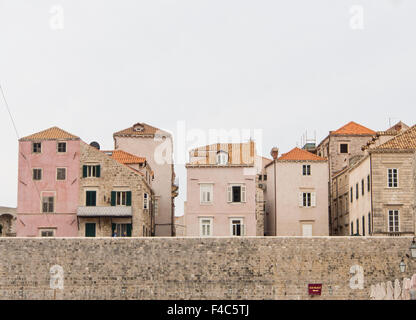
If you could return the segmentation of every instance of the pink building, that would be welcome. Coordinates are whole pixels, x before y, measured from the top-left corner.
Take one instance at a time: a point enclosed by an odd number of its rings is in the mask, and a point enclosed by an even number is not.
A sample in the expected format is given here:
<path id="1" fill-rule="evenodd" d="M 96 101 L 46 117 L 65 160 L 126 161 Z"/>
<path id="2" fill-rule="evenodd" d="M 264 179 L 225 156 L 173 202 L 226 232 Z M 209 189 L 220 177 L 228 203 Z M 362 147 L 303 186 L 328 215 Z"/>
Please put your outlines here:
<path id="1" fill-rule="evenodd" d="M 267 236 L 325 236 L 329 235 L 328 216 L 328 160 L 300 148 L 295 148 L 279 157 L 277 148 L 272 148 L 272 154 L 274 160 L 265 166 L 267 177 L 265 197 L 266 201 L 266 211 L 265 232 Z"/>
<path id="2" fill-rule="evenodd" d="M 256 157 L 254 141 L 246 143 L 215 144 L 194 149 L 190 151 L 190 162 L 186 164 L 187 172 L 187 201 L 185 205 L 185 216 L 186 236 L 250 236 L 263 235 L 263 212 L 262 191 L 258 186 L 258 171 L 255 161 L 261 157 Z"/>
<path id="3" fill-rule="evenodd" d="M 25 237 L 48 236 L 56 236 L 60 237 L 77 236 L 77 212 L 79 192 L 79 176 L 80 138 L 56 127 L 19 139 L 18 178 L 18 203 L 17 212 L 16 235 Z"/>

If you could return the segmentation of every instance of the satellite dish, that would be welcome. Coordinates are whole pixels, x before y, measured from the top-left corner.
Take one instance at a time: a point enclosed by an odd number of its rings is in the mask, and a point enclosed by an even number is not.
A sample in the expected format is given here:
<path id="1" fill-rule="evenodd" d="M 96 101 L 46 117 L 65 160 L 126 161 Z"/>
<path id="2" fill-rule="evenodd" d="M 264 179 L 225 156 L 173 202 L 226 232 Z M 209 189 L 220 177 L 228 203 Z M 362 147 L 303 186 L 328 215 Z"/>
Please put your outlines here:
<path id="1" fill-rule="evenodd" d="M 100 150 L 100 146 L 98 142 L 94 141 L 90 143 L 90 147 L 91 146 L 99 150 Z"/>

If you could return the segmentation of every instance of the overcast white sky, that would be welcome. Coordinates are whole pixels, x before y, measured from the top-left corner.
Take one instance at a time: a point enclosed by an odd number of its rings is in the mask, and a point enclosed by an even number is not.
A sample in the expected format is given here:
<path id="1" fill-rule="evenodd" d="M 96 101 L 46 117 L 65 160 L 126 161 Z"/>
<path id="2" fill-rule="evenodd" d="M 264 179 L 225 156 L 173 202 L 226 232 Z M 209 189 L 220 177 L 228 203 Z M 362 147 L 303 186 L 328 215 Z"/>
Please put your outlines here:
<path id="1" fill-rule="evenodd" d="M 304 131 L 317 132 L 318 142 L 333 130 L 352 120 L 376 130 L 387 129 L 390 117 L 414 125 L 416 94 L 416 37 L 416 0 L 284 0 L 204 0 L 154 0 L 150 1 L 126 0 L 66 0 L 56 1 L 36 0 L 0 0 L 0 79 L 20 135 L 24 136 L 56 125 L 79 136 L 86 142 L 97 140 L 105 150 L 113 148 L 112 133 L 130 126 L 136 122 L 144 122 L 176 133 L 177 120 L 184 120 L 188 129 L 233 128 L 263 129 L 262 153 L 267 156 L 272 146 L 278 146 L 281 152 L 286 152 L 298 143 Z M 0 175 L 0 206 L 16 206 L 17 188 L 17 139 L 3 101 L 0 99 L 0 135 L 2 139 Z M 178 214 L 182 214 L 186 183 L 184 165 L 176 165 L 176 171 L 180 179 L 180 195 L 176 202 Z M 355 4 L 363 7 L 363 29 L 356 29 L 358 16 Z"/>

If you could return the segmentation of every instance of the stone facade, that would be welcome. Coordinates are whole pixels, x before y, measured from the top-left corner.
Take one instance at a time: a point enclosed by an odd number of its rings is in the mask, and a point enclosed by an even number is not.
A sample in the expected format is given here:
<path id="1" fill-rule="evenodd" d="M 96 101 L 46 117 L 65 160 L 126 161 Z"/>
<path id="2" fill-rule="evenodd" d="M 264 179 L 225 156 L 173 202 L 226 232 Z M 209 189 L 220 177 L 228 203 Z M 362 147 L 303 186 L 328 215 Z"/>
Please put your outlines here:
<path id="1" fill-rule="evenodd" d="M 131 236 L 149 236 L 154 234 L 154 218 L 152 208 L 152 189 L 139 172 L 120 163 L 101 151 L 81 141 L 80 172 L 79 206 L 85 209 L 86 203 L 86 191 L 96 191 L 96 206 L 97 212 L 93 212 L 94 216 L 80 216 L 80 212 L 78 212 L 78 236 L 86 236 L 85 223 L 95 223 L 96 237 L 108 236 L 112 236 L 112 224 L 132 224 Z M 104 212 L 106 207 L 111 207 L 111 193 L 117 191 L 127 191 L 131 192 L 131 217 L 121 217 L 111 213 Z M 100 177 L 83 177 L 83 165 L 100 165 Z M 144 193 L 148 193 L 148 209 L 144 209 Z M 100 210 L 104 213 L 99 214 Z"/>
<path id="2" fill-rule="evenodd" d="M 275 237 L 233 238 L 0 238 L 0 245 L 0 299 L 55 299 L 95 299 L 314 299 L 370 299 L 372 286 L 397 279 L 410 278 L 416 271 L 416 264 L 404 256 L 409 253 L 410 237 L 393 238 L 389 237 L 314 237 L 310 238 L 292 237 Z M 322 296 L 308 296 L 308 284 L 322 284 Z M 403 274 L 398 266 L 403 256 L 407 267 Z M 54 285 L 61 284 L 61 288 L 51 289 L 50 282 L 59 277 L 64 281 L 52 281 Z M 58 275 L 51 274 L 51 270 L 62 270 Z"/>

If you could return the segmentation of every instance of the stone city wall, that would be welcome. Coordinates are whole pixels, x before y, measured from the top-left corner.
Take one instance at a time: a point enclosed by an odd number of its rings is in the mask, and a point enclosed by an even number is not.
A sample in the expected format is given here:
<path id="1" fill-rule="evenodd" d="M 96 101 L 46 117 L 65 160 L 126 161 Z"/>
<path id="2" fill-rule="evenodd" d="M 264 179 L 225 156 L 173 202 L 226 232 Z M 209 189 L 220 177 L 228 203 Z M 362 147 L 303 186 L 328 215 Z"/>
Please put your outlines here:
<path id="1" fill-rule="evenodd" d="M 245 237 L 241 238 L 6 238 L 0 238 L 0 299 L 7 299 L 300 299 L 368 299 L 387 295 L 374 293 L 382 282 L 402 283 L 404 278 L 411 278 L 416 272 L 416 260 L 407 257 L 412 237 L 314 237 L 310 238 L 294 237 Z M 322 284 L 322 295 L 313 297 L 308 296 L 308 284 Z M 407 267 L 404 273 L 400 272 L 399 264 L 403 256 Z M 410 288 L 409 280 L 404 282 Z"/>

